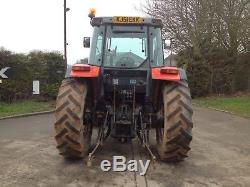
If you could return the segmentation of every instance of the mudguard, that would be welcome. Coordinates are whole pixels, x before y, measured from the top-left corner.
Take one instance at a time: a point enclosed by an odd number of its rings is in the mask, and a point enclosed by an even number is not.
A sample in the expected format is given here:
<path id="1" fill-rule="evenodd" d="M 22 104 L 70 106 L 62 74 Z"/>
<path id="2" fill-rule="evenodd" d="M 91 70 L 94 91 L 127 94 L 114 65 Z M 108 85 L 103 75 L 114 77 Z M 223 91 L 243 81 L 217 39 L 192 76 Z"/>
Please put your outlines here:
<path id="1" fill-rule="evenodd" d="M 180 76 L 180 79 L 183 80 L 187 81 L 188 80 L 187 75 L 185 70 L 181 68 L 178 68 Z"/>
<path id="2" fill-rule="evenodd" d="M 67 65 L 67 70 L 66 71 L 65 78 L 70 78 L 70 74 L 72 69 L 72 65 Z"/>

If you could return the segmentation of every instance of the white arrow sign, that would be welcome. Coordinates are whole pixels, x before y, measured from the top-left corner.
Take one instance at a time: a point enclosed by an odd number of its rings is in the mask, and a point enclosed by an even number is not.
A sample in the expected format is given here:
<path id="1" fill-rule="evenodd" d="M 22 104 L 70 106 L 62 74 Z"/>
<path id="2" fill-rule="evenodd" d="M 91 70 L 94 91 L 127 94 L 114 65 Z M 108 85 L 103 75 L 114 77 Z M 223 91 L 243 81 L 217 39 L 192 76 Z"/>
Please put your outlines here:
<path id="1" fill-rule="evenodd" d="M 5 78 L 3 79 L 8 79 L 8 77 L 4 74 L 9 68 L 10 70 L 10 67 L 6 67 L 0 70 L 0 77 Z"/>

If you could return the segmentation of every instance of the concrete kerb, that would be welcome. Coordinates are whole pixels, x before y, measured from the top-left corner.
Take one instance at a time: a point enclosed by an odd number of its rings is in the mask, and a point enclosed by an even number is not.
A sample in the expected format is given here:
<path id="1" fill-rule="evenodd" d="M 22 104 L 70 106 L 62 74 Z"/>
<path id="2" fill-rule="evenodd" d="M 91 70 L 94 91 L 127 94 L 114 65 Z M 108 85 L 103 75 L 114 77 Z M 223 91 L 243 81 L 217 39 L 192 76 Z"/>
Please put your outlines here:
<path id="1" fill-rule="evenodd" d="M 46 111 L 38 112 L 28 113 L 15 115 L 3 117 L 0 117 L 0 120 L 10 119 L 15 118 L 19 118 L 31 116 L 40 115 L 53 113 L 55 110 L 49 110 L 51 111 Z"/>

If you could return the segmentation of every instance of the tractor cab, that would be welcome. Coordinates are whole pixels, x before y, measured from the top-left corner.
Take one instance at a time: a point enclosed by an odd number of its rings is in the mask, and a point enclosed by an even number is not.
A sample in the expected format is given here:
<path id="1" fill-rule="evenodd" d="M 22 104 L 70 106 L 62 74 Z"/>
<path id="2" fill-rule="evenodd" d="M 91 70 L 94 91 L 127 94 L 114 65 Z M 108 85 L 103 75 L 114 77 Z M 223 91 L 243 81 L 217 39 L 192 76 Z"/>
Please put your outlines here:
<path id="1" fill-rule="evenodd" d="M 158 19 L 147 18 L 133 17 L 95 17 L 91 20 L 91 24 L 94 28 L 93 36 L 91 43 L 91 50 L 89 58 L 89 64 L 92 65 L 102 66 L 106 68 L 137 69 L 148 69 L 151 67 L 164 66 L 163 53 L 163 46 L 161 34 L 162 21 Z M 85 46 L 88 46 L 85 39 Z"/>
<path id="2" fill-rule="evenodd" d="M 118 89 L 133 96 L 133 90 L 136 89 L 137 97 L 147 100 L 152 96 L 151 89 L 152 91 L 152 71 L 159 71 L 159 68 L 164 67 L 164 61 L 163 50 L 164 46 L 161 34 L 162 25 L 162 21 L 159 19 L 135 17 L 121 17 L 117 16 L 115 17 L 92 17 L 91 22 L 90 22 L 94 29 L 92 39 L 85 37 L 83 42 L 85 47 L 90 47 L 90 55 L 88 61 L 88 65 L 100 68 L 100 72 L 101 79 L 104 85 L 103 90 L 98 93 L 113 93 L 114 89 L 114 84 L 116 85 L 116 89 Z M 158 68 L 158 70 L 153 70 L 153 68 Z M 175 79 L 179 79 L 176 75 Z"/>

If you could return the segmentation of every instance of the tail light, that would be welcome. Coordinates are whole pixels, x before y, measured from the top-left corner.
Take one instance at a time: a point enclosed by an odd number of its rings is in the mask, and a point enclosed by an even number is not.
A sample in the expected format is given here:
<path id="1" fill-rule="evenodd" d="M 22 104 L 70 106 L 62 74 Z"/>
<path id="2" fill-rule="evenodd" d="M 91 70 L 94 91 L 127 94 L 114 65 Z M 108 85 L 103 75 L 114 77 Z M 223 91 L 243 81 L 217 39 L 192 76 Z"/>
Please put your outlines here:
<path id="1" fill-rule="evenodd" d="M 179 70 L 175 67 L 164 67 L 166 68 L 161 68 L 160 71 L 160 73 L 165 74 L 179 74 Z"/>
<path id="2" fill-rule="evenodd" d="M 77 71 L 90 71 L 90 66 L 89 65 L 81 64 L 75 64 L 77 65 L 73 65 L 72 70 Z"/>

